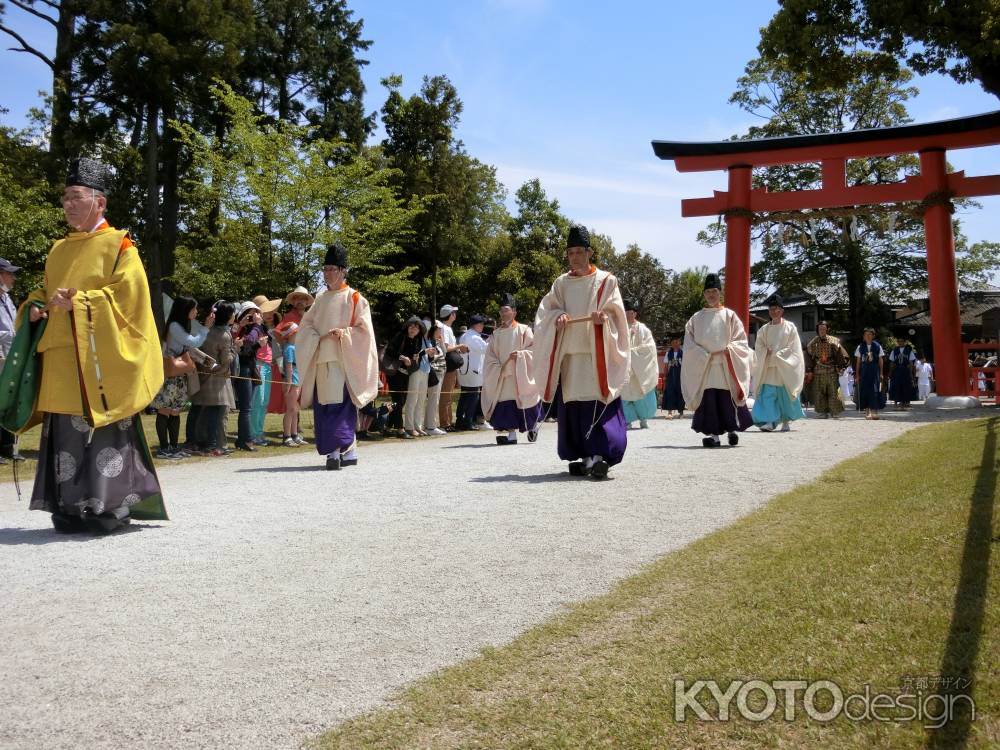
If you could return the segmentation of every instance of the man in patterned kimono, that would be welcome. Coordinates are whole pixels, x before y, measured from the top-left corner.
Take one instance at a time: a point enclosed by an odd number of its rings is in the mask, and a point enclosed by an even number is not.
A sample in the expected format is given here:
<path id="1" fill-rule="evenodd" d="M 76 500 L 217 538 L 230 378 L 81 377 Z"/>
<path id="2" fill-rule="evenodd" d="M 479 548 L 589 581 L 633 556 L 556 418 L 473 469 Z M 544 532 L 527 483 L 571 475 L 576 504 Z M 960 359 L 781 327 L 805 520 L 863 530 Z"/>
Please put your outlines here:
<path id="1" fill-rule="evenodd" d="M 739 443 L 738 433 L 752 425 L 752 419 L 746 404 L 753 358 L 742 322 L 735 312 L 722 304 L 721 284 L 717 273 L 706 276 L 704 291 L 705 307 L 693 315 L 686 325 L 683 347 L 684 363 L 681 373 L 681 383 L 687 408 L 694 410 L 692 429 L 705 435 L 702 442 L 705 447 L 719 447 L 720 435 L 725 431 L 730 447 Z"/>
<path id="2" fill-rule="evenodd" d="M 321 293 L 303 317 L 296 338 L 296 351 L 301 382 L 300 402 L 303 408 L 313 404 L 317 452 L 326 457 L 326 469 L 335 470 L 358 464 L 356 441 L 358 409 L 372 401 L 378 393 L 378 361 L 369 302 L 345 283 L 349 267 L 347 251 L 339 242 L 327 248 L 323 270 L 327 290 Z"/>
<path id="3" fill-rule="evenodd" d="M 838 418 L 845 408 L 838 393 L 839 376 L 849 363 L 849 356 L 838 338 L 828 334 L 828 325 L 826 321 L 820 321 L 816 327 L 817 335 L 806 345 L 806 382 L 811 383 L 815 413 L 820 418 Z"/>
<path id="4" fill-rule="evenodd" d="M 537 426 L 541 418 L 540 398 L 533 376 L 532 344 L 534 339 L 530 326 L 516 322 L 516 301 L 510 293 L 501 295 L 499 311 L 500 323 L 491 336 L 486 349 L 481 399 L 484 416 L 497 433 L 496 440 L 498 445 L 516 445 L 518 432 L 527 432 L 528 442 L 536 442 Z"/>
<path id="5" fill-rule="evenodd" d="M 620 393 L 629 376 L 630 346 L 628 325 L 616 277 L 593 266 L 589 232 L 584 226 L 570 227 L 567 244 L 567 258 L 571 270 L 555 279 L 550 291 L 542 300 L 536 313 L 534 351 L 535 377 L 545 402 L 552 403 L 557 415 L 559 458 L 569 461 L 570 475 L 606 479 L 609 468 L 622 460 L 626 447 L 626 432 Z"/>
<path id="6" fill-rule="evenodd" d="M 31 293 L 20 309 L 18 325 L 35 325 L 47 317 L 46 327 L 38 345 L 42 374 L 35 414 L 25 427 L 42 422 L 39 460 L 30 507 L 51 513 L 55 529 L 64 534 L 89 529 L 107 533 L 127 524 L 130 519 L 167 519 L 160 491 L 139 416 L 164 383 L 162 356 L 144 267 L 126 231 L 113 229 L 104 218 L 109 171 L 98 161 L 81 157 L 71 165 L 62 200 L 65 217 L 73 231 L 53 245 L 46 262 L 43 287 Z"/>

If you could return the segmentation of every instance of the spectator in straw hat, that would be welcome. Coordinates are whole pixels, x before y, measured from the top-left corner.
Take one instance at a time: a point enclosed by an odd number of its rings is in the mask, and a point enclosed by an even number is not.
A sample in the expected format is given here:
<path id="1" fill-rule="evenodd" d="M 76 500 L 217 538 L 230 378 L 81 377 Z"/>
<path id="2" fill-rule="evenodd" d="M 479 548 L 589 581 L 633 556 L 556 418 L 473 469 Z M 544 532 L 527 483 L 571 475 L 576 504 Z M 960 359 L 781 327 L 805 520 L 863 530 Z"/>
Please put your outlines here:
<path id="1" fill-rule="evenodd" d="M 305 287 L 299 286 L 287 295 L 285 301 L 291 308 L 283 315 L 283 321 L 293 322 L 297 324 L 301 325 L 302 319 L 306 311 L 314 302 L 314 298 Z"/>

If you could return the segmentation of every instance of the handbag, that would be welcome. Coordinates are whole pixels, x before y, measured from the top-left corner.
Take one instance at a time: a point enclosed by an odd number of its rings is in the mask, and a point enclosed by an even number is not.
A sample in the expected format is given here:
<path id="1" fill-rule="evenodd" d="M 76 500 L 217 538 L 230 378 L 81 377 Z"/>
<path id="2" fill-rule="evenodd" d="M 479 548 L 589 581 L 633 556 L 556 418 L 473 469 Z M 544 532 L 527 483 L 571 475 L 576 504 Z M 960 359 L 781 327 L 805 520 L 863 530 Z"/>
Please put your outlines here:
<path id="1" fill-rule="evenodd" d="M 440 381 L 437 373 L 432 369 L 431 370 L 428 375 L 428 387 L 433 388 L 437 386 Z"/>
<path id="2" fill-rule="evenodd" d="M 464 363 L 464 359 L 461 353 L 455 350 L 446 353 L 445 358 L 445 364 L 446 372 L 452 372 L 461 368 Z"/>
<path id="3" fill-rule="evenodd" d="M 11 432 L 18 433 L 30 428 L 38 420 L 32 421 L 41 380 L 42 358 L 38 355 L 37 348 L 47 323 L 47 318 L 42 318 L 34 323 L 22 324 L 17 331 L 3 368 L 0 372 L 0 426 Z"/>
<path id="4" fill-rule="evenodd" d="M 398 359 L 388 356 L 387 352 L 383 352 L 380 362 L 381 368 L 388 378 L 394 375 L 399 371 L 401 364 Z"/>
<path id="5" fill-rule="evenodd" d="M 163 356 L 164 375 L 166 378 L 175 377 L 188 374 L 195 370 L 195 364 L 190 354 L 186 351 L 179 356 L 175 357 L 168 354 Z"/>

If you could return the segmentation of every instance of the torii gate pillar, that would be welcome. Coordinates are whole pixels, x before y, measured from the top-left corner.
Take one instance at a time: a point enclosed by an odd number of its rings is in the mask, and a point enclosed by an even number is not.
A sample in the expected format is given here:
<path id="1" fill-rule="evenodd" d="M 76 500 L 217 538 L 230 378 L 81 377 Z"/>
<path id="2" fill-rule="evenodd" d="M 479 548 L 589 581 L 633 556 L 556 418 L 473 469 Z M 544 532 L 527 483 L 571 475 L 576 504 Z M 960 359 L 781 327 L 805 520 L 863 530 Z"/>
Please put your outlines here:
<path id="1" fill-rule="evenodd" d="M 750 209 L 752 168 L 746 165 L 737 165 L 728 167 L 728 212 L 726 216 L 727 233 L 726 237 L 725 304 L 735 311 L 742 321 L 745 330 L 749 333 L 750 256 L 751 246 L 751 214 Z"/>
<path id="2" fill-rule="evenodd" d="M 966 362 L 961 340 L 961 321 L 955 259 L 954 237 L 950 203 L 947 199 L 949 187 L 944 149 L 920 151 L 921 174 L 930 195 L 942 198 L 926 207 L 924 217 L 930 309 L 933 317 L 932 334 L 935 361 L 937 393 L 943 395 L 964 395 L 967 391 L 965 372 Z"/>

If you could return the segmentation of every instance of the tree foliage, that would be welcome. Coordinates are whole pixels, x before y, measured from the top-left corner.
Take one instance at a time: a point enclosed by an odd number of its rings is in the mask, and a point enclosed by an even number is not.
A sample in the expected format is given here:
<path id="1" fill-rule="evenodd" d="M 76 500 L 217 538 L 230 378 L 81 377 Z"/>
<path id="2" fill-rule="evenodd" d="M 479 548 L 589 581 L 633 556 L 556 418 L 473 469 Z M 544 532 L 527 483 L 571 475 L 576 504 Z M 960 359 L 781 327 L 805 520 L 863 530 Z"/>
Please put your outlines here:
<path id="1" fill-rule="evenodd" d="M 27 140 L 27 134 L 14 132 L 8 128 L 0 128 L 0 255 L 12 263 L 22 268 L 18 280 L 19 290 L 30 290 L 42 282 L 45 258 L 54 240 L 63 235 L 65 229 L 62 210 L 55 205 L 54 197 L 47 181 L 45 169 L 46 161 L 40 151 Z"/>
<path id="2" fill-rule="evenodd" d="M 192 156 L 192 165 L 183 187 L 187 226 L 176 277 L 178 284 L 204 298 L 231 296 L 246 298 L 261 293 L 282 297 L 292 285 L 317 286 L 326 244 L 338 239 L 349 249 L 352 264 L 351 283 L 362 290 L 373 303 L 415 300 L 419 287 L 410 277 L 412 268 L 395 269 L 393 265 L 420 209 L 418 203 L 407 204 L 397 198 L 390 184 L 392 174 L 378 149 L 366 149 L 350 161 L 331 165 L 331 159 L 342 144 L 317 138 L 310 127 L 273 120 L 255 112 L 252 104 L 221 83 L 213 89 L 228 120 L 225 139 L 214 139 L 183 123 L 175 123 L 181 141 Z M 265 228 L 263 217 L 271 217 Z"/>
<path id="3" fill-rule="evenodd" d="M 762 31 L 760 50 L 763 56 L 790 66 L 815 88 L 845 87 L 856 77 L 855 51 L 861 48 L 875 52 L 866 62 L 873 74 L 894 78 L 904 65 L 921 74 L 944 73 L 960 82 L 979 81 L 985 90 L 1000 97 L 1000 6 L 993 0 L 965 0 L 958 2 L 915 0 L 781 0 L 779 10 Z"/>

